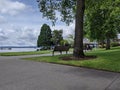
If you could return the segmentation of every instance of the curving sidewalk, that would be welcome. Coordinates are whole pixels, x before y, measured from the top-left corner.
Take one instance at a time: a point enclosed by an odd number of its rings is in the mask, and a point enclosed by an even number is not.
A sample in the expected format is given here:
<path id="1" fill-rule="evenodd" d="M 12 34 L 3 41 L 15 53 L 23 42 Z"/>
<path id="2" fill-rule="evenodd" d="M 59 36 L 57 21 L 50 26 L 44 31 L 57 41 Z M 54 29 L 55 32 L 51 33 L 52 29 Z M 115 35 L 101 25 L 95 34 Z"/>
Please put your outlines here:
<path id="1" fill-rule="evenodd" d="M 6 57 L 0 56 L 0 90 L 120 90 L 120 73 L 107 72 L 103 71 L 88 69 L 84 68 L 61 65 L 60 65 L 45 63 L 30 61 L 21 60 L 21 58 L 29 57 L 46 56 L 51 56 L 51 54 L 45 54 L 41 55 L 36 55 L 22 56 L 18 56 Z"/>

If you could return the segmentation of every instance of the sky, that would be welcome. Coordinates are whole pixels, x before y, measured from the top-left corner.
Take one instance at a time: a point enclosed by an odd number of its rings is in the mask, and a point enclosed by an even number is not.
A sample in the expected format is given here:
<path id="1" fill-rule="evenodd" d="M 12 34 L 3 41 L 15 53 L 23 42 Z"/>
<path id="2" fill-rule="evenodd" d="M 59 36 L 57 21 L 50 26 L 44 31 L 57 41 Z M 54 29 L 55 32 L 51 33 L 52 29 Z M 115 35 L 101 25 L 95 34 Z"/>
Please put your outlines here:
<path id="1" fill-rule="evenodd" d="M 42 17 L 42 13 L 39 12 L 38 3 L 37 4 L 36 0 L 0 0 L 0 46 L 36 46 L 37 42 L 38 34 L 39 36 L 41 26 L 45 23 L 49 25 L 53 31 L 55 29 L 59 30 L 62 29 L 63 31 L 63 36 L 65 39 L 68 35 L 73 33 L 74 31 L 74 23 L 70 24 L 70 26 L 67 26 L 66 24 L 59 21 L 57 21 L 56 26 L 53 27 L 51 21 L 47 20 L 47 19 Z M 58 17 L 59 19 L 59 14 Z M 120 39 L 120 34 L 119 37 Z"/>
<path id="2" fill-rule="evenodd" d="M 73 33 L 74 29 L 74 23 L 73 23 L 69 26 L 66 25 L 66 24 L 59 21 L 58 20 L 55 26 L 52 26 L 52 25 L 51 21 L 47 20 L 47 19 L 42 17 L 42 13 L 39 12 L 38 3 L 37 4 L 36 0 L 0 0 L 0 46 L 36 46 L 38 35 L 39 35 L 41 26 L 45 23 L 49 25 L 50 26 L 52 30 L 56 29 L 58 30 L 63 29 L 63 37 L 66 38 L 68 34 L 69 34 Z M 58 16 L 59 18 L 59 15 Z"/>

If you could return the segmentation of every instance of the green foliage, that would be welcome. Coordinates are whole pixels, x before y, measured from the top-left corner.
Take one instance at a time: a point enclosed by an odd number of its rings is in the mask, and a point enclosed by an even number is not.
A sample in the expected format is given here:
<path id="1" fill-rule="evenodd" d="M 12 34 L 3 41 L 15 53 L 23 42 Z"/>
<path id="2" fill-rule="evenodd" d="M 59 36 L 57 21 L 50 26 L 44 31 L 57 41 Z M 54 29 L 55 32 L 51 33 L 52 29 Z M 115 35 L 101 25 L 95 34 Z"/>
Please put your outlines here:
<path id="1" fill-rule="evenodd" d="M 64 46 L 68 46 L 69 44 L 67 40 L 61 40 L 60 43 L 60 45 Z"/>
<path id="2" fill-rule="evenodd" d="M 85 21 L 87 29 L 88 30 L 90 30 L 89 33 L 91 39 L 102 40 L 104 40 L 105 36 L 104 38 L 105 34 L 104 36 L 104 30 L 101 28 L 104 24 L 104 18 L 101 16 L 103 16 L 101 12 L 101 10 L 96 10 L 98 11 L 94 12 L 90 15 L 86 16 L 86 23 Z"/>
<path id="3" fill-rule="evenodd" d="M 112 42 L 111 45 L 113 47 L 120 46 L 120 44 L 117 42 Z"/>
<path id="4" fill-rule="evenodd" d="M 118 25 L 117 20 L 117 19 L 113 17 L 109 17 L 109 11 L 108 10 L 104 10 L 98 9 L 98 11 L 97 9 L 95 13 L 94 11 L 91 15 L 92 16 L 88 16 L 86 17 L 86 21 L 87 25 L 86 23 L 87 26 L 86 26 L 89 31 L 90 29 L 90 33 L 89 34 L 92 39 L 95 39 L 99 41 L 100 40 L 105 40 L 107 38 L 115 38 L 118 32 L 118 31 L 117 27 L 118 29 L 117 23 Z"/>
<path id="5" fill-rule="evenodd" d="M 52 32 L 52 36 L 51 41 L 52 41 L 54 45 L 60 45 L 60 41 L 63 40 L 63 35 L 62 37 L 63 31 L 64 30 L 55 30 Z"/>
<path id="6" fill-rule="evenodd" d="M 61 21 L 66 22 L 68 24 L 74 20 L 75 13 L 73 13 L 75 10 L 76 0 L 36 0 L 38 1 L 38 5 L 41 13 L 42 12 L 43 13 L 43 17 L 47 17 L 48 20 L 49 18 L 52 22 L 53 24 L 53 26 L 58 18 L 56 17 L 57 15 L 56 16 L 56 11 L 60 12 L 60 13 L 62 17 L 61 16 Z"/>
<path id="7" fill-rule="evenodd" d="M 120 23 L 119 25 L 120 19 L 120 8 L 118 8 L 120 3 L 120 1 L 116 0 L 112 1 L 114 0 L 103 0 L 101 4 L 93 4 L 95 5 L 90 8 L 87 8 L 86 11 L 85 24 L 85 28 L 87 33 L 87 37 L 88 35 L 91 39 L 99 41 L 106 41 L 106 48 L 110 48 L 110 39 L 111 39 L 115 38 L 120 30 Z"/>
<path id="8" fill-rule="evenodd" d="M 38 47 L 43 46 L 51 46 L 51 40 L 52 36 L 50 27 L 46 24 L 43 24 L 42 28 L 41 26 L 41 31 L 39 37 L 38 35 L 37 45 Z"/>

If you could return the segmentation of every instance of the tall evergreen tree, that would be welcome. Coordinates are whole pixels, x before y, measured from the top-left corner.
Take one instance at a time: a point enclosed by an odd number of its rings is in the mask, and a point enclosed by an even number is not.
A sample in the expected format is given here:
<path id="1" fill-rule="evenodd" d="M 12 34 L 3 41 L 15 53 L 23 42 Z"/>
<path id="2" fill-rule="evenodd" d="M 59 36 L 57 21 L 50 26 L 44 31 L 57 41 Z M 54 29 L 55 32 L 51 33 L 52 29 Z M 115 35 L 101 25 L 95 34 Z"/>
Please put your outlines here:
<path id="1" fill-rule="evenodd" d="M 51 46 L 51 40 L 52 36 L 50 27 L 46 24 L 42 24 L 44 25 L 41 27 L 40 35 L 38 36 L 37 45 L 38 47 L 43 46 Z"/>

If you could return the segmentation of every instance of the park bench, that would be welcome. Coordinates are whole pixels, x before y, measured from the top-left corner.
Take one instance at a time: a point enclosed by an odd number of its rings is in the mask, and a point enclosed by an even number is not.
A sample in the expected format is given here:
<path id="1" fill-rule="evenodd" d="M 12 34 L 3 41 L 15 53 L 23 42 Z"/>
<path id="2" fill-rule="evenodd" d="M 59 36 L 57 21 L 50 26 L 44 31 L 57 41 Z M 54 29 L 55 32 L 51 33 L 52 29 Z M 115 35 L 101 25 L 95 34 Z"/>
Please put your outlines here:
<path id="1" fill-rule="evenodd" d="M 86 44 L 85 43 L 84 48 L 85 51 L 92 50 L 94 46 L 91 44 L 91 47 L 90 44 Z"/>
<path id="2" fill-rule="evenodd" d="M 70 46 L 55 46 L 53 50 L 52 56 L 53 55 L 54 57 L 54 52 L 59 51 L 60 53 L 61 55 L 62 53 L 62 51 L 66 51 L 66 55 L 69 50 Z"/>

